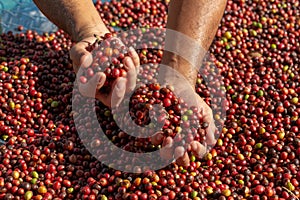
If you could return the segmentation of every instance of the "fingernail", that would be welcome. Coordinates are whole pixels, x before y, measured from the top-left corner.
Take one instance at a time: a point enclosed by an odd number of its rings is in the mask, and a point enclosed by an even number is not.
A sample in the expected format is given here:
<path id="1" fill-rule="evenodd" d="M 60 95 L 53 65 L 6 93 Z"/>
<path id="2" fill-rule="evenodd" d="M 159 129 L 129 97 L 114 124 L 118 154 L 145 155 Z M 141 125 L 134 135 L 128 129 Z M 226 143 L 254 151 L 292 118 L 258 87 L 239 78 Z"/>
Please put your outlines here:
<path id="1" fill-rule="evenodd" d="M 167 148 L 171 148 L 172 146 L 172 141 L 169 141 L 169 143 L 167 143 L 165 147 Z"/>
<path id="2" fill-rule="evenodd" d="M 183 147 L 180 149 L 178 149 L 177 154 L 178 154 L 178 158 L 180 158 L 184 155 L 185 151 Z"/>
<path id="3" fill-rule="evenodd" d="M 129 48 L 129 53 L 132 57 L 134 51 L 136 50 L 131 46 Z"/>
<path id="4" fill-rule="evenodd" d="M 104 78 L 101 76 L 100 77 L 97 84 L 97 89 L 98 87 L 103 85 Z"/>

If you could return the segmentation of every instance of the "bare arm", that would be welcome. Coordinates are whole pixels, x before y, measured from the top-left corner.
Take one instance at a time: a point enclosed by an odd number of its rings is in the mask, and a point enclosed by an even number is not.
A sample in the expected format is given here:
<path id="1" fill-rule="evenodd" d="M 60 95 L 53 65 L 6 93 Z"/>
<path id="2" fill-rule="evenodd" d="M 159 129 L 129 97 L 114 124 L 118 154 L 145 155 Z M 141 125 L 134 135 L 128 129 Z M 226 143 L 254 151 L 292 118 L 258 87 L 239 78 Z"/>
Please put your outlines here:
<path id="1" fill-rule="evenodd" d="M 227 0 L 214 0 L 216 1 L 208 0 L 171 0 L 169 7 L 168 17 L 167 28 L 178 32 L 183 34 L 189 37 L 198 43 L 204 50 L 208 50 L 214 38 L 219 24 L 224 12 Z M 172 67 L 178 71 L 186 77 L 192 84 L 194 86 L 197 76 L 198 69 L 197 71 L 183 59 L 180 57 L 171 53 L 166 53 L 163 59 L 163 63 L 168 65 Z M 189 44 L 184 43 L 180 43 L 180 39 L 169 36 L 167 32 L 166 39 L 166 45 L 173 46 L 175 45 L 180 46 L 183 52 L 186 51 L 192 52 L 193 56 L 199 58 L 196 60 L 202 60 L 204 55 L 196 49 L 191 48 Z"/>
<path id="2" fill-rule="evenodd" d="M 203 121 L 210 123 L 206 130 L 206 144 L 210 145 L 214 145 L 216 141 L 214 137 L 215 128 L 212 111 L 208 105 L 203 100 L 195 91 L 195 86 L 199 69 L 206 52 L 209 48 L 214 38 L 225 9 L 227 0 L 171 0 L 169 7 L 167 29 L 165 45 L 166 50 L 176 50 L 172 52 L 165 51 L 162 63 L 169 67 L 160 67 L 159 80 L 174 87 L 188 104 L 195 105 L 195 102 L 199 110 L 203 110 Z M 178 164 L 186 166 L 189 165 L 189 158 L 188 154 L 183 147 L 179 146 L 174 149 L 173 144 L 173 139 L 169 137 L 165 138 L 159 133 L 152 138 L 153 144 L 162 144 L 161 154 L 162 158 L 171 159 L 170 155 L 174 155 Z M 190 146 L 192 153 L 200 158 L 207 150 L 206 146 L 202 145 L 197 141 L 191 141 Z M 182 80 L 182 74 L 185 79 L 187 80 Z"/>
<path id="3" fill-rule="evenodd" d="M 92 54 L 86 49 L 90 44 L 94 43 L 96 39 L 93 34 L 96 34 L 102 36 L 109 31 L 103 22 L 92 1 L 93 0 L 34 0 L 35 3 L 48 19 L 71 36 L 71 38 L 77 43 L 72 46 L 70 53 L 70 57 L 73 63 L 74 71 L 77 73 L 80 67 L 87 67 L 91 61 Z M 123 62 L 127 70 L 127 77 L 118 77 L 111 85 L 116 89 L 109 92 L 109 95 L 104 94 L 99 91 L 106 81 L 106 77 L 105 73 L 101 72 L 96 73 L 86 84 L 79 83 L 79 91 L 85 96 L 95 97 L 107 106 L 115 106 L 122 101 L 126 92 L 131 90 L 135 87 L 138 68 L 139 68 L 139 58 L 137 53 L 134 50 L 131 55 L 124 58 Z M 98 92 L 95 93 L 95 86 Z M 84 61 L 86 65 L 83 65 Z"/>
<path id="4" fill-rule="evenodd" d="M 109 32 L 98 13 L 94 6 L 92 0 L 33 0 L 38 7 L 50 21 L 51 21 L 61 29 L 62 29 L 71 36 L 73 40 L 77 42 L 84 38 L 90 37 L 94 34 L 103 35 L 104 33 Z"/>

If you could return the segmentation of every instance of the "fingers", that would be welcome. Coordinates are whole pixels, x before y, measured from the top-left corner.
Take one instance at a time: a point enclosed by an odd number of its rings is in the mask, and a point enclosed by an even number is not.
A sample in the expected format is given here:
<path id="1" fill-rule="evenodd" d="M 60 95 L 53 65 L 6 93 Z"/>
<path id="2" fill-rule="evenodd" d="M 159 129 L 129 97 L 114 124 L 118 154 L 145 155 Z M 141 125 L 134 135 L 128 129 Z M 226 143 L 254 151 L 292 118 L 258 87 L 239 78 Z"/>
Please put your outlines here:
<path id="1" fill-rule="evenodd" d="M 217 141 L 215 137 L 216 126 L 215 126 L 214 122 L 211 122 L 208 127 L 207 129 L 206 140 L 207 145 L 211 146 L 215 145 Z"/>
<path id="2" fill-rule="evenodd" d="M 199 158 L 202 158 L 206 152 L 207 150 L 207 148 L 205 146 L 201 144 L 197 141 L 192 141 L 190 145 L 191 145 L 191 150 L 194 155 Z"/>
<path id="3" fill-rule="evenodd" d="M 170 137 L 168 137 L 163 140 L 162 148 L 160 150 L 160 154 L 162 158 L 168 160 L 173 159 L 173 139 Z"/>
<path id="4" fill-rule="evenodd" d="M 96 90 L 98 90 L 102 87 L 105 82 L 106 78 L 105 74 L 101 72 L 99 72 L 95 74 L 88 82 L 84 84 L 79 81 L 79 90 L 82 95 L 89 97 L 96 97 Z M 77 77 L 80 78 L 80 76 Z"/>
<path id="5" fill-rule="evenodd" d="M 86 68 L 92 65 L 93 61 L 93 57 L 91 53 L 88 52 L 84 54 L 80 57 L 80 63 L 81 63 L 80 67 Z"/>
<path id="6" fill-rule="evenodd" d="M 111 107 L 118 107 L 122 101 L 125 95 L 126 91 L 126 79 L 121 77 L 117 79 L 116 80 L 114 84 L 112 89 L 111 102 Z"/>
<path id="7" fill-rule="evenodd" d="M 136 82 L 137 76 L 139 72 L 140 62 L 139 57 L 137 53 L 133 47 L 130 47 L 129 50 L 129 58 L 128 56 L 124 58 L 123 63 L 127 72 L 127 88 L 126 92 L 130 92 L 133 91 L 136 85 Z"/>
<path id="8" fill-rule="evenodd" d="M 164 132 L 159 132 L 157 133 L 153 136 L 151 138 L 151 142 L 153 145 L 157 145 L 156 146 L 161 144 L 164 138 L 163 133 Z"/>
<path id="9" fill-rule="evenodd" d="M 80 60 L 81 57 L 87 53 L 89 53 L 83 48 L 79 48 L 79 47 L 75 45 L 75 46 L 71 48 L 70 53 L 70 58 L 72 61 L 74 66 L 80 67 L 79 66 L 81 65 Z"/>
<path id="10" fill-rule="evenodd" d="M 95 97 L 105 105 L 109 107 L 118 107 L 122 101 L 125 95 L 126 86 L 125 88 L 126 83 L 126 79 L 121 77 L 119 78 L 117 78 L 112 85 L 112 88 L 110 94 L 97 92 Z M 104 84 L 99 84 L 97 90 L 99 90 L 103 85 Z"/>
<path id="11" fill-rule="evenodd" d="M 127 71 L 127 79 L 126 92 L 130 92 L 133 91 L 136 85 L 136 81 L 137 75 L 135 66 L 133 60 L 129 57 L 125 57 L 123 61 L 125 67 Z"/>
<path id="12" fill-rule="evenodd" d="M 72 60 L 74 71 L 77 73 L 80 67 L 85 67 L 85 68 L 91 65 L 93 60 L 92 61 L 92 57 L 91 53 L 86 50 L 87 44 L 87 43 L 80 42 L 71 48 L 70 53 L 70 59 Z"/>
<path id="13" fill-rule="evenodd" d="M 139 58 L 137 54 L 134 49 L 132 50 L 131 48 L 130 53 L 131 57 L 127 56 L 123 59 L 123 63 L 125 68 L 127 72 L 127 77 L 125 78 L 121 77 L 115 80 L 112 86 L 112 90 L 110 94 L 108 95 L 103 94 L 99 94 L 97 95 L 98 99 L 104 103 L 106 105 L 112 107 L 118 107 L 124 98 L 125 94 L 133 91 L 136 85 L 137 74 L 137 70 L 139 67 Z M 86 63 L 89 64 L 89 59 L 88 57 Z"/>
<path id="14" fill-rule="evenodd" d="M 202 117 L 204 122 L 208 123 L 208 125 L 205 129 L 206 134 L 206 138 L 205 143 L 210 146 L 211 146 L 215 145 L 216 141 L 215 136 L 216 127 L 214 121 L 212 109 L 208 106 L 204 100 L 198 95 L 198 107 L 200 114 Z"/>
<path id="15" fill-rule="evenodd" d="M 168 137 L 164 139 L 163 133 L 162 132 L 158 132 L 160 133 L 155 134 L 151 139 L 152 144 L 157 145 L 161 144 L 162 141 L 162 147 L 160 150 L 160 154 L 162 158 L 168 160 L 173 159 L 173 157 L 177 158 L 176 161 L 177 164 L 184 166 L 189 166 L 189 162 L 190 162 L 188 154 L 184 147 L 180 146 L 175 148 L 175 150 L 174 151 L 173 144 L 174 140 L 170 137 Z"/>
<path id="16" fill-rule="evenodd" d="M 89 53 L 88 52 L 80 51 L 81 52 L 76 52 L 76 54 L 75 58 L 72 58 L 74 59 L 70 58 L 72 59 L 73 67 L 73 68 L 76 74 L 78 72 L 81 66 L 83 66 L 82 64 L 83 62 L 86 58 Z"/>
<path id="17" fill-rule="evenodd" d="M 183 147 L 177 147 L 175 150 L 175 157 L 177 158 L 176 161 L 177 164 L 183 166 L 188 166 L 190 165 L 190 161 L 188 153 L 187 153 Z"/>
<path id="18" fill-rule="evenodd" d="M 207 122 L 208 123 L 208 127 L 205 129 L 206 133 L 206 143 L 211 146 L 215 145 L 216 141 L 215 135 L 216 127 L 214 122 L 213 115 L 211 108 L 207 106 L 207 104 L 203 101 L 205 108 L 203 110 L 203 121 Z"/>
<path id="19" fill-rule="evenodd" d="M 189 154 L 183 146 L 179 146 L 174 149 L 173 144 L 174 140 L 170 137 L 168 137 L 164 139 L 162 132 L 158 132 L 160 133 L 155 134 L 151 139 L 152 144 L 157 145 L 161 144 L 162 141 L 162 147 L 164 147 L 160 149 L 160 156 L 164 159 L 168 160 L 173 158 L 173 154 L 176 159 L 176 163 L 179 165 L 184 166 L 189 166 L 190 164 Z M 190 145 L 191 151 L 196 157 L 201 158 L 204 156 L 207 151 L 207 147 L 203 145 L 197 141 L 192 141 Z"/>
<path id="20" fill-rule="evenodd" d="M 125 57 L 123 61 L 125 68 L 127 71 L 127 76 L 126 78 L 120 77 L 116 79 L 112 85 L 111 93 L 107 94 L 97 93 L 97 94 L 96 98 L 101 101 L 105 105 L 111 107 L 118 107 L 124 98 L 126 92 L 130 92 L 133 91 L 136 85 L 136 80 L 137 76 L 134 64 L 131 58 L 127 56 L 128 57 Z M 91 57 L 87 56 L 84 63 L 88 65 L 90 62 L 90 58 Z M 103 84 L 98 85 L 97 89 L 99 90 L 103 85 L 104 81 Z"/>
<path id="21" fill-rule="evenodd" d="M 133 62 L 136 69 L 136 73 L 139 74 L 140 62 L 140 61 L 139 57 L 137 53 L 133 47 L 129 47 L 129 55 L 132 59 Z"/>
<path id="22" fill-rule="evenodd" d="M 188 153 L 185 150 L 182 146 L 175 148 L 175 153 L 176 163 L 182 166 L 188 166 L 190 165 L 190 161 Z M 199 158 L 203 157 L 206 152 L 206 147 L 199 143 L 200 142 L 194 141 L 191 144 L 191 150 L 194 155 Z"/>

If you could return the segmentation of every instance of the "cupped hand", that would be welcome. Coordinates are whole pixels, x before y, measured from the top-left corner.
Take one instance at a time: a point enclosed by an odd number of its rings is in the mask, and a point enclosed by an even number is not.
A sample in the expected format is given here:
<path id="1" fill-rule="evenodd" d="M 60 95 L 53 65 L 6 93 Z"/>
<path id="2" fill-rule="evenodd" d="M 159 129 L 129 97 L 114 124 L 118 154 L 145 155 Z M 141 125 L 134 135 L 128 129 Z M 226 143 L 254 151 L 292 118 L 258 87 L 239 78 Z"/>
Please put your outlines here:
<path id="1" fill-rule="evenodd" d="M 140 65 L 139 57 L 135 50 L 131 46 L 129 49 L 129 56 L 126 56 L 123 60 L 124 67 L 127 72 L 126 77 L 120 77 L 113 81 L 110 93 L 103 93 L 99 91 L 103 86 L 106 80 L 106 76 L 104 72 L 99 72 L 94 75 L 87 83 L 82 83 L 78 80 L 79 88 L 79 92 L 83 95 L 89 97 L 95 97 L 105 105 L 110 107 L 114 107 L 118 106 L 123 99 L 126 93 L 130 92 L 134 89 L 136 85 L 136 81 Z M 77 43 L 71 48 L 70 53 L 70 57 L 73 63 L 74 70 L 77 74 L 77 80 L 82 72 L 82 68 L 86 68 L 90 66 L 93 61 L 93 57 L 91 53 L 88 49 L 96 40 L 96 37 L 88 37 L 83 39 Z"/>
<path id="2" fill-rule="evenodd" d="M 160 132 L 154 135 L 151 139 L 152 144 L 157 145 L 162 145 L 160 152 L 161 158 L 168 160 L 176 157 L 176 163 L 183 166 L 188 166 L 190 163 L 189 154 L 188 156 L 187 150 L 191 151 L 196 157 L 201 158 L 207 152 L 209 147 L 215 145 L 216 141 L 215 136 L 216 127 L 214 123 L 213 115 L 212 110 L 200 96 L 196 93 L 194 88 L 191 83 L 181 76 L 178 78 L 173 78 L 177 76 L 173 76 L 171 77 L 164 77 L 168 85 L 170 85 L 174 88 L 174 92 L 176 96 L 182 98 L 189 107 L 196 107 L 202 116 L 204 122 L 208 123 L 207 129 L 205 127 L 206 135 L 206 139 L 202 144 L 198 141 L 193 141 L 185 147 L 175 145 L 174 140 L 170 137 L 166 137 Z"/>

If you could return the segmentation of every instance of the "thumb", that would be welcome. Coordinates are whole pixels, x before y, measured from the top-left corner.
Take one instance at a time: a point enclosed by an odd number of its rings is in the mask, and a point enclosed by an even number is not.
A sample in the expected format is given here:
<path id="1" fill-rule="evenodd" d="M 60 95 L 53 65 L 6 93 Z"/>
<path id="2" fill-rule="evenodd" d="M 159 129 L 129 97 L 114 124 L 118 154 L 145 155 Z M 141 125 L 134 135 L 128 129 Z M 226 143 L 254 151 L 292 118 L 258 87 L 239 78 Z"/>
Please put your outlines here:
<path id="1" fill-rule="evenodd" d="M 172 159 L 174 154 L 173 149 L 173 139 L 170 137 L 166 137 L 168 138 L 165 138 L 163 142 L 162 147 L 160 150 L 160 154 L 162 158 L 168 160 Z"/>
<path id="2" fill-rule="evenodd" d="M 80 48 L 80 46 L 74 46 L 70 51 L 70 58 L 72 61 L 74 69 L 75 72 L 77 73 L 80 67 L 84 67 L 84 68 L 88 67 L 92 64 L 93 58 L 90 52 L 88 52 L 84 47 Z"/>
<path id="3" fill-rule="evenodd" d="M 87 83 L 83 84 L 84 83 L 79 83 L 79 90 L 82 95 L 90 97 L 95 97 L 96 93 L 96 89 L 101 88 L 104 83 L 106 78 L 104 73 L 100 72 L 96 73 Z"/>

